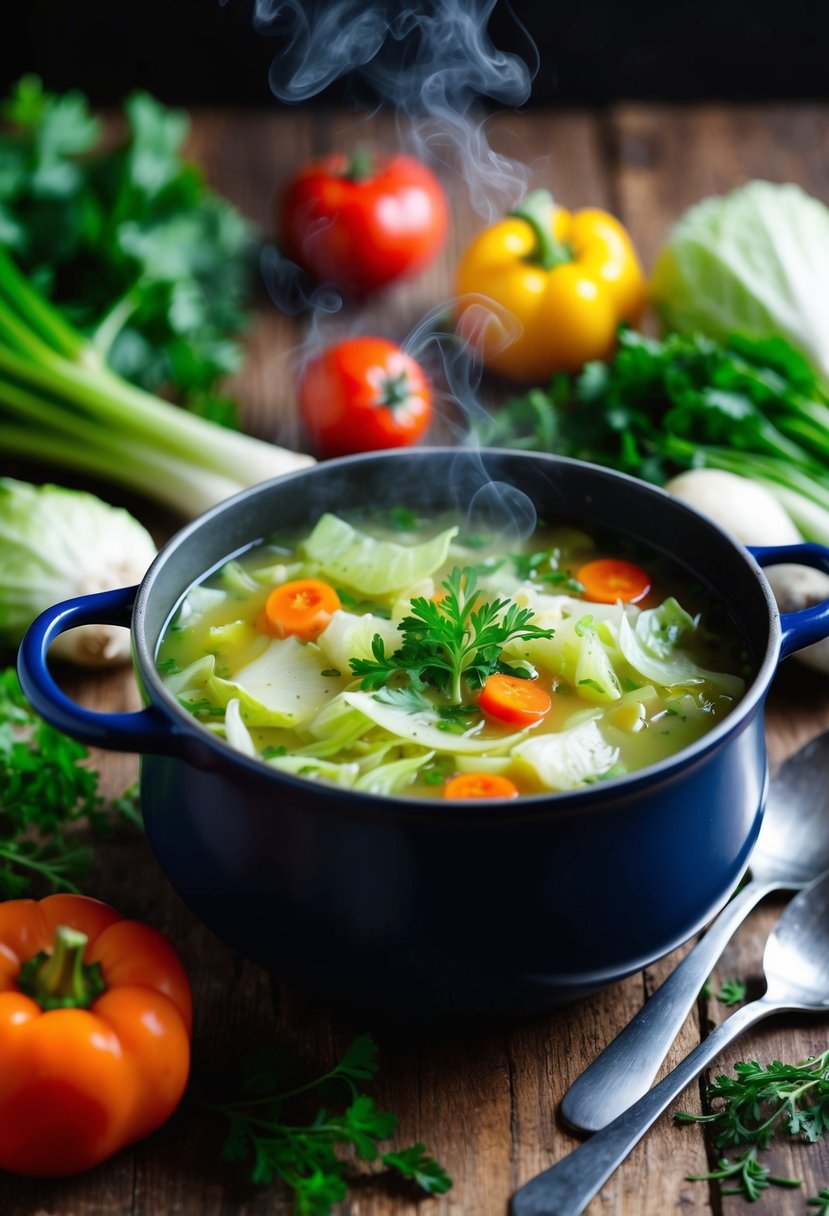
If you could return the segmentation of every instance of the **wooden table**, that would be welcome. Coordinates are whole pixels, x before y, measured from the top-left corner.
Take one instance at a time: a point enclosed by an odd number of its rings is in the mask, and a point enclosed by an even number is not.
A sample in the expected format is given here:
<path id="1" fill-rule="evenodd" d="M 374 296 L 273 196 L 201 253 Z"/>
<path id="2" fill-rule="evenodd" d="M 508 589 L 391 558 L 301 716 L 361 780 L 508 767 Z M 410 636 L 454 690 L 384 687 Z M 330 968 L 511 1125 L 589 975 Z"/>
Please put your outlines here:
<path id="1" fill-rule="evenodd" d="M 378 1186 L 360 1186 L 341 1209 L 357 1216 L 427 1213 L 443 1216 L 503 1216 L 512 1190 L 576 1146 L 556 1114 L 568 1084 L 635 1012 L 676 962 L 681 951 L 591 999 L 537 1022 L 493 1033 L 470 1027 L 466 1036 L 405 1041 L 377 1026 L 347 1024 L 297 992 L 272 986 L 266 973 L 232 954 L 190 915 L 166 883 L 142 836 L 120 827 L 111 841 L 98 845 L 96 867 L 86 889 L 168 932 L 186 962 L 195 995 L 194 1068 L 270 1041 L 288 1044 L 306 1056 L 310 1076 L 328 1067 L 356 1032 L 372 1031 L 381 1046 L 381 1070 L 371 1091 L 379 1103 L 399 1114 L 399 1144 L 422 1139 L 455 1179 L 448 1195 L 416 1203 Z M 532 166 L 532 184 L 549 186 L 565 205 L 603 204 L 626 221 L 647 268 L 679 211 L 696 200 L 755 177 L 795 181 L 829 203 L 829 106 L 679 108 L 636 104 L 598 111 L 532 112 L 493 121 L 492 142 Z M 185 1103 L 162 1130 L 83 1177 L 57 1182 L 0 1178 L 0 1212 L 6 1216 L 221 1216 L 289 1213 L 290 1201 L 279 1185 L 259 1191 L 246 1184 L 242 1171 L 219 1160 L 220 1129 Z M 352 143 L 357 133 L 387 147 L 395 145 L 392 124 L 377 117 L 356 131 L 349 115 L 299 112 L 202 112 L 194 117 L 190 149 L 205 166 L 210 180 L 269 234 L 274 191 L 309 154 Z M 716 1157 L 698 1127 L 676 1127 L 666 1114 L 589 1207 L 590 1216 L 665 1216 L 676 1211 L 695 1216 L 743 1211 L 743 1198 L 720 1200 L 717 1184 L 685 1181 L 686 1175 L 708 1171 Z M 291 366 L 306 331 L 303 322 L 281 315 L 266 300 L 248 343 L 249 358 L 235 386 L 245 403 L 247 427 L 262 436 L 295 443 Z M 460 181 L 446 177 L 453 196 L 454 229 L 442 260 L 416 281 L 393 291 L 363 317 L 351 312 L 332 324 L 404 336 L 428 310 L 451 295 L 451 268 L 469 235 L 481 224 Z M 767 732 L 772 766 L 829 725 L 829 681 L 790 660 L 779 671 L 768 699 Z M 737 1058 L 796 1060 L 826 1048 L 829 1022 L 791 1018 L 765 1024 L 724 1054 L 715 1071 L 729 1071 Z M 829 1184 L 829 1137 L 823 1144 L 776 1148 L 765 1156 L 776 1173 L 804 1178 L 800 1192 L 773 1188 L 753 1210 L 783 1216 L 807 1213 L 806 1198 Z M 749 982 L 749 995 L 759 992 L 762 942 L 783 901 L 771 899 L 752 915 L 725 955 L 715 977 L 740 976 Z M 135 708 L 138 697 L 129 672 L 71 680 L 77 698 L 95 708 Z M 672 1052 L 675 1063 L 727 1012 L 717 1000 L 703 1000 L 688 1020 Z M 106 794 L 118 795 L 136 777 L 136 756 L 95 753 Z M 179 525 L 139 500 L 126 500 L 111 487 L 95 486 L 96 492 L 127 504 L 164 538 Z M 700 1086 L 692 1086 L 677 1106 L 700 1109 Z"/>

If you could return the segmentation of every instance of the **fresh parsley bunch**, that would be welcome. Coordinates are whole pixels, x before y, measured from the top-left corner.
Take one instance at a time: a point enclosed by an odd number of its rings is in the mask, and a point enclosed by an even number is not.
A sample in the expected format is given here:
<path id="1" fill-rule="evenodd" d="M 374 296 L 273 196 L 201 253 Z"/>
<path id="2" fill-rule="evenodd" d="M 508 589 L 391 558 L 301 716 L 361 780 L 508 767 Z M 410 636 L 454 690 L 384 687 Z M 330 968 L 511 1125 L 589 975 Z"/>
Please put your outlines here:
<path id="1" fill-rule="evenodd" d="M 151 391 L 164 391 L 197 412 L 221 422 L 234 422 L 234 405 L 215 391 L 219 379 L 238 368 L 242 352 L 236 336 L 244 329 L 252 284 L 254 243 L 252 226 L 226 201 L 208 187 L 200 170 L 181 156 L 189 122 L 185 113 L 165 107 L 145 92 L 134 92 L 124 103 L 123 139 L 104 142 L 103 127 L 80 92 L 51 93 L 36 76 L 25 76 L 0 105 L 0 241 L 40 291 L 60 307 L 75 326 L 94 339 L 113 371 Z"/>
<path id="2" fill-rule="evenodd" d="M 379 1145 L 393 1135 L 398 1121 L 393 1113 L 380 1109 L 360 1087 L 375 1076 L 378 1068 L 378 1051 L 372 1036 L 365 1034 L 355 1039 L 332 1070 L 307 1083 L 290 1083 L 290 1063 L 275 1050 L 266 1050 L 241 1061 L 233 1096 L 218 1100 L 206 1096 L 212 1083 L 202 1078 L 204 1092 L 193 1097 L 199 1106 L 224 1117 L 229 1123 L 222 1155 L 227 1160 L 247 1164 L 251 1182 L 264 1186 L 279 1178 L 292 1190 L 296 1216 L 328 1216 L 334 1206 L 345 1199 L 351 1177 L 359 1176 L 352 1163 L 337 1153 L 339 1145 L 352 1152 L 359 1162 L 379 1162 L 399 1178 L 407 1179 L 426 1195 L 448 1192 L 453 1182 L 420 1142 L 404 1149 L 382 1152 Z M 325 1105 L 316 1109 L 306 1101 L 314 1093 L 323 1098 Z"/>
<path id="3" fill-rule="evenodd" d="M 751 339 L 735 334 L 722 343 L 699 334 L 653 337 L 622 327 L 614 355 L 607 361 L 588 362 L 576 376 L 559 375 L 547 386 L 538 386 L 505 402 L 490 416 L 479 419 L 473 426 L 477 440 L 487 446 L 544 450 L 614 468 L 659 485 L 682 469 L 704 467 L 720 469 L 755 480 L 777 493 L 804 536 L 825 543 L 829 538 L 829 393 L 805 359 L 784 338 Z"/>

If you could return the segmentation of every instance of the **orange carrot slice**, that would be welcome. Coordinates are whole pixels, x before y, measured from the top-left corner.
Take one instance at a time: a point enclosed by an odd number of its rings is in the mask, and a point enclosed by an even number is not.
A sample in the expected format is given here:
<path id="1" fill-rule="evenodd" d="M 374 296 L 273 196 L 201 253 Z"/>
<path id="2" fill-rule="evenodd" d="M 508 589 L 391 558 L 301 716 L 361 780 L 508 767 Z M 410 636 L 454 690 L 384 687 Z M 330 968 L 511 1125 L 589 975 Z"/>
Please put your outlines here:
<path id="1" fill-rule="evenodd" d="M 268 597 L 265 607 L 265 616 L 269 630 L 281 638 L 293 635 L 302 641 L 312 641 L 326 628 L 334 611 L 341 607 L 341 602 L 334 588 L 321 580 L 310 578 L 291 580 L 275 588 Z"/>
<path id="2" fill-rule="evenodd" d="M 651 587 L 651 579 L 645 570 L 634 564 L 618 558 L 605 558 L 588 562 L 577 571 L 576 578 L 583 585 L 585 597 L 590 600 L 603 603 L 614 603 L 618 600 L 625 602 L 636 603 L 646 595 Z"/>
<path id="3" fill-rule="evenodd" d="M 539 722 L 551 709 L 551 699 L 546 690 L 533 680 L 514 677 L 499 672 L 487 678 L 484 682 L 478 702 L 479 708 L 485 713 L 502 721 L 521 726 L 529 726 Z"/>
<path id="4" fill-rule="evenodd" d="M 467 772 L 455 776 L 448 781 L 444 788 L 444 797 L 448 799 L 514 798 L 518 796 L 518 789 L 509 779 L 501 775 L 482 772 Z"/>

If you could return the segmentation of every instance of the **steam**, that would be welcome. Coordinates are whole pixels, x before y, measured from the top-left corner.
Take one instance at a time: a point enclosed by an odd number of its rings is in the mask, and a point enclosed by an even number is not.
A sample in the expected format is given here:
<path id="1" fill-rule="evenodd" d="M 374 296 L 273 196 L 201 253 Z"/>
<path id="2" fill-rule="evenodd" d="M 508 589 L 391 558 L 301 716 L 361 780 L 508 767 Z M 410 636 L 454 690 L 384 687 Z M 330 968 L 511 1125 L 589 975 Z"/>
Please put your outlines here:
<path id="1" fill-rule="evenodd" d="M 497 49 L 486 30 L 497 0 L 412 0 L 404 6 L 393 0 L 255 0 L 254 23 L 259 30 L 288 40 L 272 61 L 268 82 L 276 98 L 287 103 L 302 103 L 318 95 L 338 80 L 346 78 L 351 90 L 367 89 L 376 106 L 389 105 L 396 111 L 403 138 L 422 159 L 443 164 L 458 172 L 468 185 L 471 206 L 488 221 L 514 206 L 527 190 L 528 167 L 492 149 L 487 138 L 486 118 L 475 113 L 479 99 L 485 98 L 508 107 L 520 106 L 529 98 L 534 70 L 520 56 Z"/>
<path id="2" fill-rule="evenodd" d="M 514 19 L 525 38 L 529 61 L 495 46 L 487 28 L 498 0 L 255 0 L 253 22 L 258 31 L 274 38 L 277 49 L 268 75 L 274 97 L 287 104 L 308 103 L 339 81 L 355 108 L 390 111 L 395 115 L 399 147 L 462 181 L 471 209 L 487 224 L 514 208 L 529 189 L 530 167 L 492 148 L 489 138 L 489 112 L 498 107 L 513 109 L 527 102 L 538 63 L 532 39 Z M 479 397 L 484 371 L 475 340 L 486 329 L 488 343 L 510 344 L 521 332 L 518 320 L 483 295 L 464 311 L 462 333 L 453 325 L 454 301 L 444 301 L 419 320 L 400 344 L 425 370 L 433 388 L 433 402 L 442 442 L 450 438 L 468 447 L 472 424 L 489 416 Z M 283 313 L 306 316 L 305 339 L 291 354 L 297 377 L 320 349 L 365 330 L 366 316 L 351 311 L 339 291 L 330 284 L 318 284 L 272 245 L 262 252 L 261 273 L 272 301 Z M 496 532 L 508 527 L 518 536 L 526 536 L 535 524 L 533 505 L 516 491 L 491 485 L 468 485 L 470 511 Z M 388 318 L 381 312 L 370 329 L 383 336 Z"/>

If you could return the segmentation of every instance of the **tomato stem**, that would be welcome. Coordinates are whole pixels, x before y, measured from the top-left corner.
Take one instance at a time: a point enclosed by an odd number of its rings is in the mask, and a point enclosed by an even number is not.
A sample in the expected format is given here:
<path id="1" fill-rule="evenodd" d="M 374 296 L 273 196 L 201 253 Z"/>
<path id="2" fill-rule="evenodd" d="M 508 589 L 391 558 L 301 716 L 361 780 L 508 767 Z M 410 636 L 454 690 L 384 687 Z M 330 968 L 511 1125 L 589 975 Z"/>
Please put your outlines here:
<path id="1" fill-rule="evenodd" d="M 374 170 L 373 156 L 369 148 L 364 144 L 358 144 L 350 152 L 345 170 L 342 176 L 350 181 L 359 182 L 366 180 L 372 177 Z"/>
<path id="2" fill-rule="evenodd" d="M 411 387 L 408 372 L 404 370 L 384 378 L 381 384 L 378 404 L 394 411 L 395 407 L 405 404 L 411 398 Z"/>
<path id="3" fill-rule="evenodd" d="M 552 195 L 545 189 L 537 189 L 528 193 L 518 206 L 509 215 L 523 219 L 531 228 L 535 241 L 535 248 L 526 260 L 538 264 L 543 270 L 550 270 L 574 260 L 573 251 L 569 246 L 555 238 L 552 231 L 555 206 Z"/>
<path id="4" fill-rule="evenodd" d="M 85 964 L 83 958 L 88 939 L 87 935 L 68 926 L 61 925 L 56 928 L 52 952 L 43 951 L 29 959 L 22 967 L 18 979 L 18 987 L 46 1010 L 61 1008 L 88 1008 L 106 989 L 99 963 Z"/>

